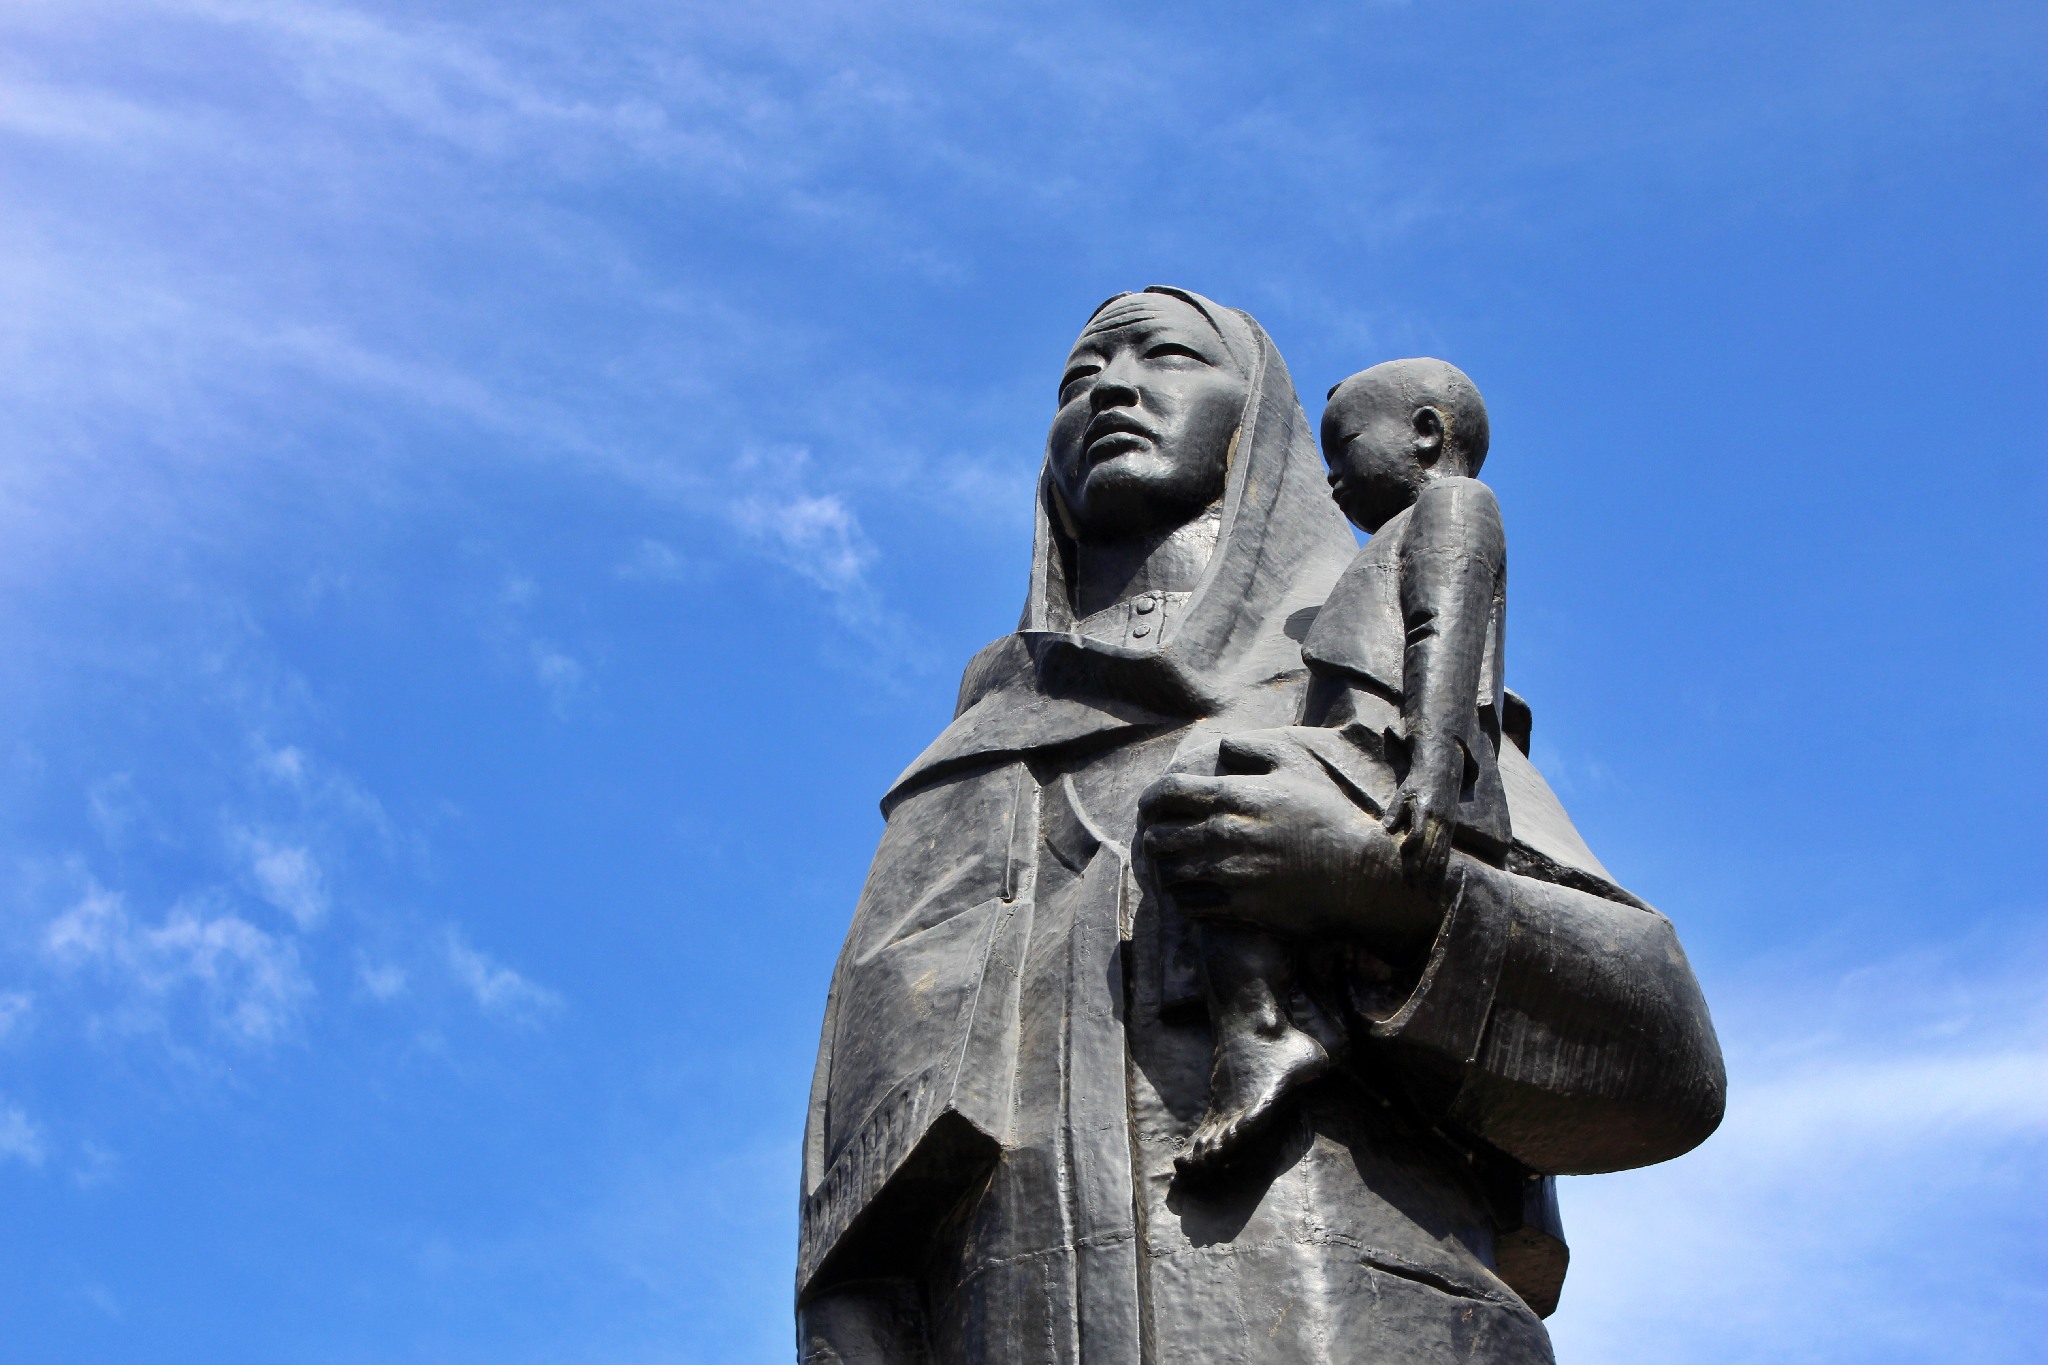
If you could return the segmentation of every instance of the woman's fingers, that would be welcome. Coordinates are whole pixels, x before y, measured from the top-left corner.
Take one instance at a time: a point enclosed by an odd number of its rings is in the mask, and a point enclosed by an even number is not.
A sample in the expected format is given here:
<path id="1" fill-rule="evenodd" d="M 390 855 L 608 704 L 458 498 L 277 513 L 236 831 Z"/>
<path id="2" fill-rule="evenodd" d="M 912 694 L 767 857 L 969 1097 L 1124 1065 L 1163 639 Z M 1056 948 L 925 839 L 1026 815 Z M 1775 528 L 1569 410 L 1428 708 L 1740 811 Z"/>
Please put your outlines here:
<path id="1" fill-rule="evenodd" d="M 1273 870 L 1266 859 L 1249 853 L 1219 853 L 1213 850 L 1200 850 L 1153 860 L 1154 871 L 1161 886 L 1174 891 L 1192 885 L 1209 886 L 1225 892 L 1257 885 L 1272 875 Z"/>
<path id="2" fill-rule="evenodd" d="M 1176 855 L 1192 850 L 1244 842 L 1252 830 L 1252 822 L 1245 816 L 1225 811 L 1198 820 L 1157 822 L 1147 827 L 1144 836 L 1146 850 L 1155 857 Z"/>
<path id="3" fill-rule="evenodd" d="M 1227 778 L 1177 772 L 1162 778 L 1140 799 L 1140 814 L 1145 821 L 1156 823 L 1199 820 L 1217 812 L 1244 812 L 1255 803 L 1242 778 Z"/>

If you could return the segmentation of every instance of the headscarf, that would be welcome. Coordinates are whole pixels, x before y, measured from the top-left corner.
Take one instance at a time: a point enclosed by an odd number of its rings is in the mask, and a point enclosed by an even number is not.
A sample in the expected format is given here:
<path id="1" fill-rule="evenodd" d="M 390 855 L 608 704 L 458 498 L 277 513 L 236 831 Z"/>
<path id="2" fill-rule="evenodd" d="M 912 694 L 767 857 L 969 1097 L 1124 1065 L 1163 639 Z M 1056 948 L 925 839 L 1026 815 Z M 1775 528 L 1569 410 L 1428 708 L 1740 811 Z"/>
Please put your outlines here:
<path id="1" fill-rule="evenodd" d="M 1140 651 L 1078 634 L 1067 577 L 1075 543 L 1063 524 L 1049 465 L 1040 474 L 1031 580 L 1019 632 L 984 649 L 966 670 L 956 721 L 897 781 L 884 805 L 910 787 L 982 757 L 1026 751 L 1127 727 L 1166 728 L 1225 710 L 1238 689 L 1276 673 L 1301 669 L 1297 631 L 1285 638 L 1288 616 L 1318 606 L 1357 548 L 1355 538 L 1330 496 L 1315 443 L 1283 360 L 1264 330 L 1249 315 L 1176 287 L 1153 286 L 1145 290 L 1189 303 L 1215 328 L 1232 360 L 1247 378 L 1247 394 L 1227 470 L 1216 547 L 1186 606 L 1157 649 Z M 1097 308 L 1091 318 L 1127 295 L 1119 294 Z"/>

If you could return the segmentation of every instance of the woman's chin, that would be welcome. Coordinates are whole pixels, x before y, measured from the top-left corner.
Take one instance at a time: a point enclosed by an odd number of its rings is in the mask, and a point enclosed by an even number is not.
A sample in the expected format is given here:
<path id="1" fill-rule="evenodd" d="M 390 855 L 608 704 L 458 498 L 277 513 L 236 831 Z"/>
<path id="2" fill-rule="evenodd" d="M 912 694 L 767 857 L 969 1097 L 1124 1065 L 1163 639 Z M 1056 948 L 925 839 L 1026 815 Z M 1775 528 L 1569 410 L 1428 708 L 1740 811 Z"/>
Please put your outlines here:
<path id="1" fill-rule="evenodd" d="M 1220 477 L 1197 480 L 1189 472 L 1149 450 L 1108 460 L 1091 470 L 1084 486 L 1083 508 L 1077 510 L 1084 529 L 1099 533 L 1129 533 L 1153 527 L 1177 525 L 1202 511 L 1221 494 Z"/>

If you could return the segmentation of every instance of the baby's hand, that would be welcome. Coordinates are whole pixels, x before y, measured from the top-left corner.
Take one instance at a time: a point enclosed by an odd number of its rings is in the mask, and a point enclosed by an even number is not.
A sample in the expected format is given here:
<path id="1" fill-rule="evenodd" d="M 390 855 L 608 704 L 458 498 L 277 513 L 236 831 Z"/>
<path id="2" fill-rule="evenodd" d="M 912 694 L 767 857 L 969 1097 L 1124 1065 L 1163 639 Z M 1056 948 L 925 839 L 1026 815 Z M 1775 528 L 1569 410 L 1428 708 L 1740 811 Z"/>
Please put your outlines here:
<path id="1" fill-rule="evenodd" d="M 1399 835 L 1404 872 L 1412 885 L 1434 885 L 1444 874 L 1452 847 L 1464 761 L 1462 749 L 1453 739 L 1434 743 L 1417 743 L 1406 779 L 1401 783 L 1383 819 L 1388 832 Z"/>

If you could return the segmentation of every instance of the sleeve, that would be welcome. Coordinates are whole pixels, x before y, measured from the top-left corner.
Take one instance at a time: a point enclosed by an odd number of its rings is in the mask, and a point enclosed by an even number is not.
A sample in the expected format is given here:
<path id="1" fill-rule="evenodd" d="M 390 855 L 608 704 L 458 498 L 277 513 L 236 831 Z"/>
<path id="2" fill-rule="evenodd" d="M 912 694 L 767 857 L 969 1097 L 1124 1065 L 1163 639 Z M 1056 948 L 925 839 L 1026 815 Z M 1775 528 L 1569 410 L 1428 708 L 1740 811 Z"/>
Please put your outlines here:
<path id="1" fill-rule="evenodd" d="M 1460 854 L 1454 861 L 1449 911 L 1413 990 L 1395 1010 L 1369 1023 L 1370 1044 L 1392 1055 L 1416 1083 L 1411 1089 L 1439 1116 L 1542 1174 L 1576 1174 L 1632 1168 L 1676 1157 L 1705 1140 L 1720 1122 L 1725 1098 L 1725 1070 L 1705 1002 L 1670 921 L 1658 913 L 1497 869 Z"/>
<path id="2" fill-rule="evenodd" d="M 1461 731 L 1474 710 L 1481 683 L 1496 594 L 1505 572 L 1504 532 L 1495 498 L 1485 485 L 1469 478 L 1448 478 L 1430 484 L 1417 501 L 1402 544 L 1400 601 L 1405 637 L 1402 686 L 1404 723 L 1411 739 L 1426 739 L 1440 732 L 1469 740 Z"/>

